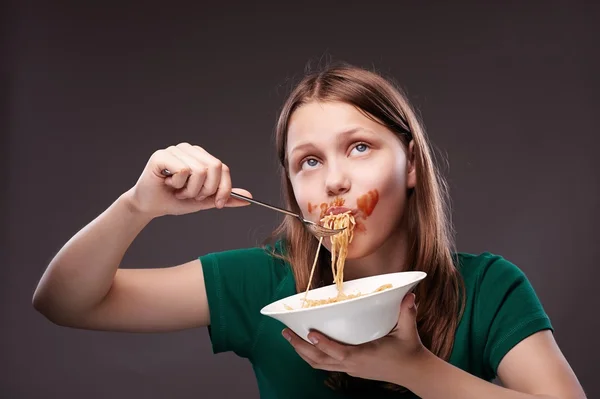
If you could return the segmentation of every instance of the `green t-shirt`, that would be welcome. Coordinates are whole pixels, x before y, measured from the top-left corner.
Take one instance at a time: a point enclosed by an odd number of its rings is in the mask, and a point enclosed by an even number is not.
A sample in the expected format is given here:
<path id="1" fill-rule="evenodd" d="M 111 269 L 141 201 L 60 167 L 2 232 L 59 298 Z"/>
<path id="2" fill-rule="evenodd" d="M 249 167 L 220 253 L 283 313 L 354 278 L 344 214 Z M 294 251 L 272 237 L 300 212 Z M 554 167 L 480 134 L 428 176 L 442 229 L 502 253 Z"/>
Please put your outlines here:
<path id="1" fill-rule="evenodd" d="M 289 265 L 262 248 L 249 248 L 208 254 L 201 257 L 210 312 L 210 335 L 214 353 L 231 351 L 251 362 L 256 376 L 261 398 L 267 399 L 322 398 L 347 398 L 351 396 L 332 391 L 324 382 L 328 373 L 313 368 L 300 358 L 292 347 L 280 334 L 285 325 L 274 319 L 260 314 L 260 309 L 272 302 L 296 293 L 294 276 Z M 457 329 L 450 363 L 489 382 L 495 378 L 498 365 L 505 354 L 520 341 L 539 330 L 552 329 L 550 321 L 532 287 L 523 272 L 513 264 L 499 256 L 488 253 L 477 255 L 458 253 L 455 258 L 465 283 L 466 307 Z M 404 394 L 368 395 L 372 399 L 387 397 L 412 398 L 417 397 L 410 392 Z"/>

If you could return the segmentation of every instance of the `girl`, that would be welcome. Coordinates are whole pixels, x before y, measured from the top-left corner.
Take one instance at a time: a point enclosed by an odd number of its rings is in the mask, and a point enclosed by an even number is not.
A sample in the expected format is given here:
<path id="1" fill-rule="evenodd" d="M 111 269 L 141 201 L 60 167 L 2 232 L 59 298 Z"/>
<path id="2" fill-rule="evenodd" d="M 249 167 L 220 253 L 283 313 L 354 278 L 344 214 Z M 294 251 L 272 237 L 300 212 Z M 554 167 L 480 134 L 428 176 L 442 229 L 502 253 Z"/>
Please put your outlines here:
<path id="1" fill-rule="evenodd" d="M 65 244 L 48 266 L 34 294 L 33 306 L 53 323 L 74 328 L 134 332 L 165 332 L 208 325 L 214 352 L 232 351 L 252 362 L 262 398 L 488 398 L 583 398 L 583 389 L 554 341 L 549 319 L 525 275 L 517 267 L 500 256 L 487 253 L 476 255 L 454 251 L 444 182 L 434 165 L 425 132 L 405 96 L 388 80 L 373 72 L 341 63 L 307 75 L 286 100 L 276 127 L 277 149 L 288 207 L 316 222 L 333 207 L 354 213 L 357 223 L 354 239 L 349 247 L 344 274 L 346 280 L 395 271 L 422 270 L 428 275 L 401 304 L 397 328 L 384 338 L 360 346 L 341 345 L 316 332 L 310 334 L 311 345 L 274 320 L 258 313 L 264 305 L 306 289 L 318 242 L 295 218 L 286 218 L 266 246 L 207 254 L 182 265 L 159 269 L 123 269 L 118 267 L 129 245 L 150 221 L 165 214 L 180 215 L 212 208 L 237 207 L 249 204 L 229 196 L 231 191 L 250 196 L 245 189 L 232 189 L 229 168 L 201 147 L 184 143 L 154 152 L 136 184 Z M 329 251 L 321 252 L 312 288 L 333 283 Z M 504 387 L 491 383 L 497 376 Z M 322 245 L 330 250 L 328 239 Z"/>

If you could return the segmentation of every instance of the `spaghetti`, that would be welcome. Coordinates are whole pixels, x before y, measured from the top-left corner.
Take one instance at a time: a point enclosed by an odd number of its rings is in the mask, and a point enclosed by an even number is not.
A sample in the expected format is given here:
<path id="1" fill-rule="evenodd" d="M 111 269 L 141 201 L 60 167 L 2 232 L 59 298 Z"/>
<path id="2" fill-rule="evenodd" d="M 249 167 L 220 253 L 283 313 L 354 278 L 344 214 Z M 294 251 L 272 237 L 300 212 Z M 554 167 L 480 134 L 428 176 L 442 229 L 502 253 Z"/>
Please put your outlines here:
<path id="1" fill-rule="evenodd" d="M 341 301 L 361 296 L 361 293 L 349 294 L 344 294 L 343 289 L 344 267 L 349 245 L 353 240 L 356 223 L 355 218 L 350 211 L 338 214 L 331 214 L 324 216 L 321 220 L 323 226 L 332 229 L 336 229 L 345 228 L 342 232 L 330 237 L 331 247 L 331 264 L 333 279 L 338 291 L 337 296 L 330 298 L 314 300 L 306 299 L 311 286 L 318 259 L 320 249 L 323 241 L 323 237 L 319 238 L 319 243 L 313 264 L 311 270 L 309 280 L 302 303 L 302 308 L 312 307 Z M 373 291 L 378 292 L 393 286 L 390 284 L 385 284 Z"/>

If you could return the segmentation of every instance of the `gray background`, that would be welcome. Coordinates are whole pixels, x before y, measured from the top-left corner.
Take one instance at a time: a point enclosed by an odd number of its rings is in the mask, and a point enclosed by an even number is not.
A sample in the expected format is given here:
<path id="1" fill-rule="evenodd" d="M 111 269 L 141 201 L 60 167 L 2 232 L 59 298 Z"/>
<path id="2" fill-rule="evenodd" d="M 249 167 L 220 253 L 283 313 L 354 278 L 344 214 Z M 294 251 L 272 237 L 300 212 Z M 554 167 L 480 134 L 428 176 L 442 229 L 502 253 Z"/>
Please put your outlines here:
<path id="1" fill-rule="evenodd" d="M 88 332 L 55 327 L 32 309 L 30 297 L 48 261 L 68 239 L 134 183 L 152 151 L 184 140 L 204 146 L 231 166 L 234 184 L 251 190 L 256 197 L 279 203 L 281 196 L 276 174 L 272 134 L 277 112 L 293 79 L 299 76 L 308 60 L 318 60 L 325 54 L 395 76 L 423 115 L 431 138 L 449 162 L 445 172 L 450 181 L 459 250 L 472 252 L 491 251 L 503 255 L 526 271 L 556 327 L 556 338 L 590 397 L 599 397 L 597 332 L 598 236 L 599 175 L 594 157 L 598 149 L 598 5 L 581 1 L 528 2 L 522 5 L 418 1 L 296 4 L 260 6 L 225 3 L 202 5 L 97 2 L 93 6 L 72 2 L 19 1 L 7 5 L 3 12 L 2 91 L 2 162 L 4 167 L 2 217 L 3 233 L 1 277 L 0 394 L 1 398 L 168 398 L 259 397 L 250 365 L 230 354 L 213 356 L 205 329 L 152 335 Z M 278 221 L 276 214 L 252 207 L 157 219 L 136 240 L 124 260 L 124 267 L 160 267 L 184 262 L 206 252 L 256 245 Z"/>

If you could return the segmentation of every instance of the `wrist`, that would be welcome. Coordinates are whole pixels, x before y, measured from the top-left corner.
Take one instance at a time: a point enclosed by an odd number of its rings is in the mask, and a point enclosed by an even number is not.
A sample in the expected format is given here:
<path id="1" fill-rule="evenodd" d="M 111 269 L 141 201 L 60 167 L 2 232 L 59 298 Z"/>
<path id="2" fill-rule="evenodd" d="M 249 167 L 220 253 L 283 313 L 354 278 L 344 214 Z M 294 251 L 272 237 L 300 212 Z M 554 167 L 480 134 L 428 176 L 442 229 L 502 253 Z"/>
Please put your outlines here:
<path id="1" fill-rule="evenodd" d="M 404 360 L 402 365 L 401 365 L 393 383 L 404 387 L 412 391 L 412 387 L 422 378 L 429 373 L 428 369 L 432 366 L 433 363 L 438 357 L 425 347 L 423 345 L 419 350 L 415 352 L 409 361 Z"/>
<path id="2" fill-rule="evenodd" d="M 141 207 L 134 194 L 133 189 L 130 189 L 122 194 L 118 199 L 117 203 L 121 205 L 127 212 L 131 216 L 135 219 L 145 223 L 149 223 L 155 216 L 146 211 Z"/>

